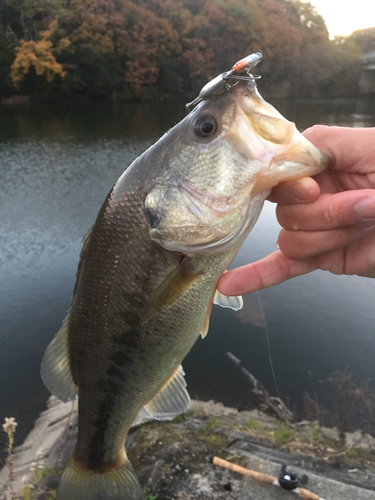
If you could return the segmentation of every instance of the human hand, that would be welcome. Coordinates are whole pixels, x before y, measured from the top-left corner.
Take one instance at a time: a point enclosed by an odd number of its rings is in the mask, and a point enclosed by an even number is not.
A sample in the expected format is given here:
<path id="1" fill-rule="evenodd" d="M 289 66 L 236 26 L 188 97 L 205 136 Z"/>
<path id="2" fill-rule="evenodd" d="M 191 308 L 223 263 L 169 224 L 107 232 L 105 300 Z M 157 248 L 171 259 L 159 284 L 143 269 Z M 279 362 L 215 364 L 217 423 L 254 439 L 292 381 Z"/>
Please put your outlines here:
<path id="1" fill-rule="evenodd" d="M 306 130 L 304 134 L 315 146 L 331 157 L 332 162 L 328 170 L 312 178 L 306 177 L 293 182 L 281 183 L 273 189 L 268 199 L 278 204 L 276 214 L 282 228 L 278 240 L 279 250 L 256 262 L 230 271 L 221 277 L 218 284 L 219 291 L 226 295 L 238 295 L 275 285 L 289 279 L 318 269 L 327 270 L 335 274 L 356 274 L 362 276 L 375 277 L 375 128 L 360 129 L 339 127 L 318 126 Z"/>

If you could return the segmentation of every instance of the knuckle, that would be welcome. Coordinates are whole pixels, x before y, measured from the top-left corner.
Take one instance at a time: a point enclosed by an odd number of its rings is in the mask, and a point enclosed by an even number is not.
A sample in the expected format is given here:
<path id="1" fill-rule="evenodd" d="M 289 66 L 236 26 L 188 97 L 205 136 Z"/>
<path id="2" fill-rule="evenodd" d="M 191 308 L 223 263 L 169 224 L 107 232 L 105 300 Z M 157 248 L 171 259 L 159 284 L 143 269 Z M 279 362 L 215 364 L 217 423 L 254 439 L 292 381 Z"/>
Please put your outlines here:
<path id="1" fill-rule="evenodd" d="M 301 247 L 298 243 L 298 238 L 294 231 L 290 230 L 282 229 L 279 234 L 278 243 L 279 248 L 284 255 L 289 258 L 298 258 Z"/>
<path id="2" fill-rule="evenodd" d="M 286 261 L 280 256 L 278 256 L 277 260 L 277 264 L 279 268 L 280 273 L 280 277 L 281 275 L 283 281 L 284 281 L 288 280 L 291 276 L 290 271 L 290 269 Z"/>
<path id="3" fill-rule="evenodd" d="M 307 138 L 313 142 L 318 139 L 325 136 L 328 133 L 329 127 L 325 125 L 313 125 L 313 126 L 307 129 L 303 132 L 303 135 L 307 136 Z"/>
<path id="4" fill-rule="evenodd" d="M 339 225 L 340 217 L 339 209 L 338 209 L 337 205 L 333 204 L 329 204 L 324 212 L 324 216 L 325 222 L 327 222 L 330 227 L 336 227 Z"/>

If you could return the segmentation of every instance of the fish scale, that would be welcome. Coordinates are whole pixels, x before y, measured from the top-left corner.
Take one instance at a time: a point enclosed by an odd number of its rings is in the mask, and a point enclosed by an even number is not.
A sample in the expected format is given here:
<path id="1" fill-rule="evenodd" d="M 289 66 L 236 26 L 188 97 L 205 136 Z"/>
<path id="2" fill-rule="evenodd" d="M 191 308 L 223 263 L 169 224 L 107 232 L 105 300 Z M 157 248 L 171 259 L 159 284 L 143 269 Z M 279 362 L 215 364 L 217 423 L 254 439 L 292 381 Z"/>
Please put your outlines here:
<path id="1" fill-rule="evenodd" d="M 206 337 L 213 304 L 239 309 L 243 299 L 223 296 L 215 290 L 219 277 L 227 268 L 258 218 L 264 201 L 271 188 L 279 182 L 316 174 L 328 166 L 328 159 L 301 135 L 292 124 L 261 98 L 249 69 L 261 59 L 259 52 L 244 59 L 203 89 L 186 117 L 130 165 L 115 184 L 104 203 L 93 227 L 84 239 L 71 309 L 61 328 L 47 349 L 42 364 L 42 378 L 53 394 L 67 402 L 78 392 L 78 439 L 73 455 L 63 473 L 55 500 L 142 500 L 144 495 L 124 448 L 127 432 L 142 406 L 157 419 L 169 418 L 187 410 L 190 399 L 180 364 L 199 336 Z"/>
<path id="2" fill-rule="evenodd" d="M 215 284 L 231 257 L 219 254 L 214 260 L 204 256 L 197 256 L 192 259 L 191 268 L 197 271 L 204 268 L 205 274 L 180 301 L 158 317 L 149 321 L 145 328 L 140 328 L 140 319 L 145 307 L 146 298 L 175 267 L 176 257 L 145 237 L 149 231 L 140 195 L 127 193 L 125 208 L 120 202 L 119 211 L 124 210 L 130 205 L 139 217 L 122 217 L 120 224 L 114 213 L 109 216 L 104 215 L 102 227 L 95 228 L 90 237 L 90 243 L 94 248 L 81 271 L 87 279 L 80 280 L 80 287 L 74 299 L 69 322 L 70 356 L 73 378 L 78 387 L 84 387 L 90 402 L 86 404 L 86 396 L 79 400 L 80 424 L 75 459 L 94 468 L 111 459 L 116 461 L 119 435 L 123 434 L 125 425 L 129 428 L 135 416 L 145 402 L 145 395 L 135 394 L 145 381 L 152 380 L 157 382 L 149 386 L 146 402 L 154 396 L 160 385 L 178 366 L 199 335 L 206 313 L 211 294 L 206 282 L 211 281 Z M 150 353 L 161 361 L 147 367 L 142 364 L 143 360 Z M 133 291 L 142 295 L 145 299 L 128 302 L 124 301 L 124 294 L 133 298 Z M 123 256 L 116 265 L 118 248 L 122 248 Z M 122 424 L 114 432 L 112 419 Z M 86 343 L 85 331 L 90 332 L 90 344 Z M 112 296 L 117 298 L 108 307 L 108 299 Z M 102 283 L 99 295 L 92 291 L 98 290 L 98 282 Z M 106 244 L 96 242 L 102 242 L 102 231 L 106 236 Z M 130 247 L 126 235 L 133 234 Z M 91 435 L 81 429 L 92 429 Z M 128 400 L 132 400 L 131 407 L 127 408 Z M 93 370 L 88 374 L 87 364 Z M 120 360 L 117 365 L 113 358 Z M 141 374 L 136 368 L 142 367 Z M 105 299 L 102 304 L 103 290 Z M 122 277 L 126 274 L 126 282 Z M 112 436 L 110 441 L 106 435 Z"/>

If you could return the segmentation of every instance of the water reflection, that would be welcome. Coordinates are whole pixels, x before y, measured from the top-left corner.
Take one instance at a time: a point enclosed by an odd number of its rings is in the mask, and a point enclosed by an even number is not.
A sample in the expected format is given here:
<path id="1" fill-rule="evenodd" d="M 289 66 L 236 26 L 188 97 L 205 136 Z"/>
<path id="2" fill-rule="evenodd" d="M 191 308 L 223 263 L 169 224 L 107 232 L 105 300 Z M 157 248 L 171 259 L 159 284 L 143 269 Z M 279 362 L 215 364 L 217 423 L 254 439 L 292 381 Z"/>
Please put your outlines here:
<path id="1" fill-rule="evenodd" d="M 151 138 L 157 137 L 182 118 L 185 112 L 184 102 L 172 103 L 154 102 L 130 103 L 103 101 L 98 102 L 76 103 L 71 102 L 51 105 L 43 103 L 31 103 L 27 106 L 1 107 L 0 134 L 1 140 L 21 141 L 30 139 L 43 140 L 50 137 L 55 141 L 61 139 L 68 139 L 74 141 L 93 141 L 106 138 L 112 139 Z"/>
<path id="2" fill-rule="evenodd" d="M 369 127 L 374 126 L 375 108 L 375 99 L 370 97 L 359 98 L 315 99 L 297 99 L 293 100 L 287 99 L 270 99 L 273 105 L 290 120 L 295 122 L 301 131 L 314 124 L 319 124 L 358 127 Z"/>
<path id="3" fill-rule="evenodd" d="M 0 205 L 1 209 L 0 268 L 1 283 L 0 310 L 0 418 L 14 416 L 19 421 L 18 436 L 23 438 L 42 407 L 48 394 L 40 381 L 39 368 L 44 349 L 61 324 L 70 303 L 81 240 L 93 222 L 102 202 L 115 180 L 136 156 L 184 115 L 184 103 L 119 103 L 100 102 L 58 106 L 32 105 L 25 108 L 2 108 L 0 118 Z M 244 408 L 253 402 L 248 383 L 226 357 L 226 351 L 233 351 L 272 392 L 274 388 L 269 357 L 273 360 L 278 385 L 282 396 L 296 408 L 301 409 L 303 391 L 313 389 L 326 396 L 318 381 L 334 370 L 350 365 L 356 382 L 375 377 L 373 360 L 375 355 L 374 316 L 371 298 L 375 291 L 375 281 L 352 277 L 336 277 L 323 273 L 314 273 L 259 293 L 261 304 L 255 294 L 245 298 L 245 309 L 239 313 L 214 308 L 209 334 L 204 341 L 199 341 L 184 364 L 192 397 L 213 398 Z M 280 111 L 302 129 L 316 123 L 362 126 L 375 126 L 375 99 L 329 101 L 273 100 Z M 275 220 L 273 206 L 268 204 L 255 228 L 233 263 L 238 265 L 260 258 L 274 250 L 279 228 Z M 263 316 L 268 330 L 270 350 L 267 345 Z"/>

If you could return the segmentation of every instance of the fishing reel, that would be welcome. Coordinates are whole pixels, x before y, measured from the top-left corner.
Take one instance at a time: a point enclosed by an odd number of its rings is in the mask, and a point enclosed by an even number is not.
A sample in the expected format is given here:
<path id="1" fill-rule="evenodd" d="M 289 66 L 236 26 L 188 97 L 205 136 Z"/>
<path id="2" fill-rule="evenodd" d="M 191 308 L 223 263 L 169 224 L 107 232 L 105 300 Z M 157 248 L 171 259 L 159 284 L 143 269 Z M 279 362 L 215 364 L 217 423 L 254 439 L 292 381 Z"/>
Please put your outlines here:
<path id="1" fill-rule="evenodd" d="M 305 474 L 301 475 L 291 472 L 287 472 L 287 467 L 284 463 L 281 467 L 280 474 L 278 478 L 278 482 L 281 488 L 290 491 L 297 489 L 299 486 L 303 486 L 307 484 L 308 480 L 308 476 Z"/>

